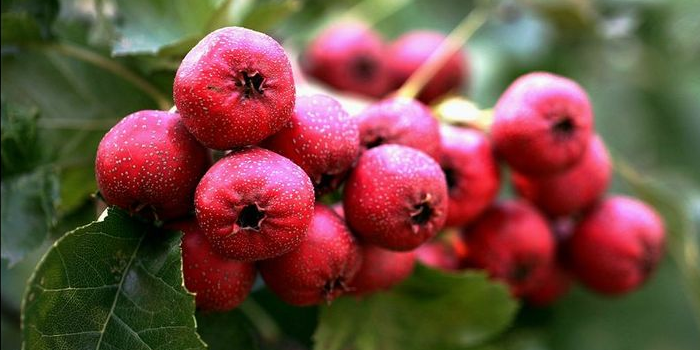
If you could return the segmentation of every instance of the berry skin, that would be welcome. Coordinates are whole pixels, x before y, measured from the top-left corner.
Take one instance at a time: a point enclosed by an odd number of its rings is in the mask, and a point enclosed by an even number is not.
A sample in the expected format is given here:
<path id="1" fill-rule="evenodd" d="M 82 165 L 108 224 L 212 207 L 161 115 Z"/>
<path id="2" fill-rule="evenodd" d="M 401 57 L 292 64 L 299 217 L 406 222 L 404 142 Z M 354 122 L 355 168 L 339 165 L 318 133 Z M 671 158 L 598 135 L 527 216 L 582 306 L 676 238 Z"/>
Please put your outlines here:
<path id="1" fill-rule="evenodd" d="M 327 95 L 318 95 L 297 97 L 294 114 L 290 123 L 277 133 L 264 141 L 262 146 L 286 157 L 298 165 L 308 174 L 315 186 L 317 193 L 323 194 L 336 189 L 359 154 L 359 131 L 357 121 L 348 114 L 336 100 Z"/>
<path id="2" fill-rule="evenodd" d="M 384 58 L 385 54 L 384 43 L 378 34 L 361 22 L 342 22 L 327 29 L 318 36 L 309 46 L 302 58 L 301 66 L 305 73 L 320 80 L 337 89 L 377 97 L 384 96 L 388 91 L 389 76 Z"/>
<path id="3" fill-rule="evenodd" d="M 614 196 L 604 200 L 586 214 L 579 223 L 573 235 L 567 243 L 569 262 L 573 271 L 580 281 L 589 288 L 602 294 L 613 295 L 623 294 L 639 288 L 655 269 L 663 255 L 664 245 L 664 226 L 662 220 L 655 211 L 644 203 L 632 198 L 621 196 Z"/>
<path id="4" fill-rule="evenodd" d="M 424 153 L 408 147 L 397 145 L 384 145 L 366 151 L 360 158 L 356 167 L 351 173 L 345 185 L 343 202 L 345 217 L 353 232 L 366 242 L 388 249 L 399 251 L 412 250 L 431 238 L 444 226 L 447 210 L 447 188 L 445 177 L 438 164 Z"/>
<path id="5" fill-rule="evenodd" d="M 578 162 L 584 154 L 592 135 L 593 123 L 593 114 L 587 94 L 578 84 L 567 78 L 545 72 L 536 72 L 524 75 L 514 81 L 502 95 L 494 108 L 494 120 L 491 130 L 492 139 L 499 155 L 517 172 L 529 175 L 545 175 L 563 171 Z"/>
<path id="6" fill-rule="evenodd" d="M 419 67 L 425 63 L 444 41 L 445 37 L 442 33 L 432 31 L 420 30 L 406 33 L 389 46 L 387 57 L 389 70 L 392 83 L 392 88 L 396 89 L 403 85 L 406 81 Z M 445 94 L 458 90 L 469 80 L 469 70 L 467 58 L 463 52 L 459 51 L 452 56 L 448 60 L 425 85 L 417 98 L 424 103 L 429 104 Z"/>
<path id="7" fill-rule="evenodd" d="M 314 193 L 312 184 L 303 170 L 289 160 L 271 151 L 255 147 L 250 147 L 232 152 L 213 165 L 200 181 L 195 194 L 195 207 L 198 221 L 216 252 L 228 258 L 246 261 L 260 260 L 279 256 L 297 247 L 305 237 L 313 213 Z"/>
<path id="8" fill-rule="evenodd" d="M 188 290 L 196 294 L 196 304 L 201 310 L 222 311 L 228 311 L 240 305 L 250 293 L 256 277 L 256 270 L 254 264 L 240 261 L 225 259 L 214 252 L 203 232 L 194 219 L 182 221 L 171 224 L 168 228 L 183 231 L 184 235 L 182 239 L 182 251 L 184 282 Z"/>
<path id="9" fill-rule="evenodd" d="M 500 179 L 498 165 L 494 157 L 490 142 L 482 132 L 476 130 L 456 127 L 448 125 L 442 125 L 440 130 L 441 134 L 441 144 L 442 154 L 440 163 L 447 180 L 449 200 L 448 211 L 446 226 L 462 226 L 472 221 L 485 210 L 492 203 L 499 191 Z"/>
<path id="10" fill-rule="evenodd" d="M 453 248 L 444 242 L 439 241 L 430 241 L 425 243 L 415 250 L 418 261 L 425 265 L 436 269 L 448 271 L 457 271 L 460 267 L 460 260 Z"/>
<path id="11" fill-rule="evenodd" d="M 259 266 L 262 277 L 269 288 L 283 300 L 289 304 L 301 306 L 318 304 L 322 302 L 330 302 L 348 290 L 347 284 L 355 275 L 360 268 L 361 260 L 360 247 L 341 218 L 327 206 L 317 203 L 314 210 L 314 215 L 306 237 L 299 247 L 281 256 L 260 262 Z"/>
<path id="12" fill-rule="evenodd" d="M 568 293 L 572 286 L 572 278 L 570 274 L 556 263 L 554 263 L 549 265 L 544 276 L 537 286 L 526 294 L 525 297 L 528 303 L 538 307 L 544 307 L 552 304 Z"/>
<path id="13" fill-rule="evenodd" d="M 225 150 L 258 143 L 281 129 L 284 124 L 291 118 L 295 100 L 295 87 L 290 63 L 282 47 L 272 38 L 262 33 L 239 27 L 226 27 L 214 31 L 201 40 L 184 58 L 175 77 L 173 91 L 175 105 L 181 114 L 186 127 L 202 144 L 212 149 Z"/>
<path id="14" fill-rule="evenodd" d="M 362 245 L 362 263 L 361 267 L 350 284 L 349 289 L 355 295 L 361 296 L 382 290 L 387 290 L 403 281 L 410 276 L 413 271 L 415 265 L 416 255 L 414 251 L 402 252 L 397 252 L 370 245 Z"/>
<path id="15" fill-rule="evenodd" d="M 516 173 L 512 174 L 513 183 L 519 195 L 531 202 L 544 212 L 553 217 L 570 215 L 578 212 L 592 205 L 603 195 L 609 184 L 612 173 L 611 161 L 605 145 L 599 136 L 595 135 L 588 144 L 588 148 L 582 159 L 572 167 L 563 172 L 547 176 L 537 177 L 530 177 Z"/>
<path id="16" fill-rule="evenodd" d="M 98 146 L 95 164 L 96 179 L 101 194 L 107 203 L 120 207 L 130 212 L 149 218 L 165 220 L 182 216 L 191 211 L 195 187 L 211 162 L 207 149 L 200 145 L 181 123 L 180 115 L 163 111 L 146 110 L 134 113 L 124 118 L 105 135 Z"/>
<path id="17" fill-rule="evenodd" d="M 394 97 L 380 101 L 370 106 L 357 116 L 359 123 L 361 148 L 368 149 L 384 144 L 398 144 L 414 148 L 424 152 L 439 161 L 440 149 L 440 137 L 439 124 L 429 109 L 424 105 L 416 100 L 398 97 Z"/>
<path id="18" fill-rule="evenodd" d="M 512 200 L 496 204 L 489 209 L 474 223 L 462 233 L 469 251 L 466 261 L 467 266 L 486 270 L 492 278 L 506 282 L 510 286 L 513 296 L 521 297 L 537 287 L 540 281 L 545 277 L 548 266 L 554 261 L 555 249 L 555 244 L 553 236 L 544 217 L 533 207 L 525 202 Z"/>

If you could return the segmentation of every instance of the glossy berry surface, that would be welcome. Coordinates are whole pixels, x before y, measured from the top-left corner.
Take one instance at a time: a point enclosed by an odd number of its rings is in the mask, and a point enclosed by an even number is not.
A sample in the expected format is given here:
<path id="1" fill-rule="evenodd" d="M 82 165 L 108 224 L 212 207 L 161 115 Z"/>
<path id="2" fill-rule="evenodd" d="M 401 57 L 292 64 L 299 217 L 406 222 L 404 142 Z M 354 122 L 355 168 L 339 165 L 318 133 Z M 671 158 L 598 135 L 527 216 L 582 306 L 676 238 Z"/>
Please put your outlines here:
<path id="1" fill-rule="evenodd" d="M 424 152 L 438 161 L 440 150 L 440 139 L 439 124 L 429 109 L 417 100 L 398 97 L 383 100 L 371 105 L 358 115 L 361 145 L 363 149 L 368 149 L 385 144 L 398 144 L 414 148 Z"/>
<path id="2" fill-rule="evenodd" d="M 520 297 L 536 287 L 540 282 L 547 272 L 548 266 L 554 261 L 555 245 L 553 236 L 544 217 L 533 207 L 525 202 L 512 200 L 495 204 L 489 209 L 474 223 L 463 231 L 463 236 L 468 247 L 467 266 L 486 270 L 492 278 L 506 282 L 510 287 L 513 295 Z"/>
<path id="3" fill-rule="evenodd" d="M 385 61 L 385 48 L 381 37 L 365 24 L 358 22 L 341 22 L 326 29 L 315 39 L 311 43 L 302 58 L 302 68 L 306 74 L 316 78 L 337 89 L 377 97 L 383 96 L 388 91 L 389 77 Z"/>
<path id="4" fill-rule="evenodd" d="M 512 179 L 517 192 L 521 196 L 537 206 L 541 210 L 551 216 L 563 216 L 576 213 L 592 205 L 603 195 L 609 184 L 612 174 L 612 166 L 609 154 L 601 138 L 596 134 L 589 143 L 588 148 L 582 159 L 576 164 L 563 172 L 552 175 L 539 177 L 530 177 L 516 173 L 512 173 Z"/>
<path id="5" fill-rule="evenodd" d="M 448 213 L 445 226 L 462 226 L 472 221 L 485 210 L 492 203 L 499 191 L 500 179 L 498 165 L 494 157 L 490 141 L 482 132 L 472 129 L 462 128 L 446 125 L 442 125 L 440 130 L 441 134 L 441 152 L 440 164 L 446 176 L 449 198 Z"/>
<path id="6" fill-rule="evenodd" d="M 442 33 L 424 30 L 418 30 L 404 34 L 389 46 L 387 58 L 392 84 L 392 88 L 396 89 L 402 86 L 410 76 L 435 53 L 446 38 Z M 469 68 L 467 58 L 463 51 L 459 51 L 452 56 L 447 61 L 424 86 L 417 98 L 424 103 L 428 104 L 449 93 L 457 91 L 469 80 Z"/>
<path id="7" fill-rule="evenodd" d="M 313 218 L 306 237 L 299 247 L 288 253 L 278 257 L 260 262 L 259 267 L 266 285 L 283 300 L 290 304 L 302 306 L 329 302 L 348 291 L 348 284 L 360 268 L 361 260 L 360 247 L 340 216 L 324 205 L 316 203 Z"/>
<path id="8" fill-rule="evenodd" d="M 195 299 L 198 309 L 214 311 L 227 311 L 233 309 L 242 303 L 250 293 L 257 272 L 253 263 L 244 262 L 223 258 L 214 252 L 201 229 L 194 219 L 173 223 L 169 228 L 183 231 L 184 235 L 182 239 L 182 251 L 184 282 L 188 290 L 196 294 Z"/>
<path id="9" fill-rule="evenodd" d="M 239 27 L 227 27 L 216 30 L 204 37 L 184 58 L 176 74 L 173 87 L 174 102 L 188 130 L 203 144 L 211 149 L 224 150 L 258 143 L 281 129 L 291 118 L 295 100 L 295 87 L 290 63 L 282 47 L 272 38 L 262 33 Z"/>
<path id="10" fill-rule="evenodd" d="M 362 245 L 362 265 L 349 287 L 352 293 L 356 295 L 366 295 L 375 292 L 389 289 L 398 284 L 410 276 L 414 268 L 416 257 L 414 251 L 403 252 L 399 252 L 388 250 L 372 245 Z"/>
<path id="11" fill-rule="evenodd" d="M 612 295 L 624 294 L 638 288 L 647 280 L 662 258 L 665 238 L 664 225 L 658 214 L 649 206 L 638 200 L 622 196 L 614 196 L 604 200 L 586 214 L 576 228 L 574 234 L 567 243 L 569 262 L 578 279 L 585 285 L 596 292 Z"/>
<path id="12" fill-rule="evenodd" d="M 443 227 L 447 212 L 447 188 L 445 177 L 438 164 L 431 158 L 422 152 L 408 147 L 397 145 L 384 145 L 366 151 L 360 158 L 357 165 L 351 173 L 345 185 L 343 202 L 345 217 L 353 232 L 366 242 L 378 245 L 386 249 L 401 251 L 412 250 L 431 238 Z"/>
<path id="13" fill-rule="evenodd" d="M 210 164 L 210 157 L 206 149 L 197 142 L 184 126 L 178 114 L 161 111 L 147 110 L 134 113 L 121 120 L 102 139 L 98 147 L 95 163 L 95 174 L 100 193 L 107 203 L 118 206 L 134 214 L 138 214 L 147 218 L 166 220 L 185 215 L 192 210 L 194 193 L 197 183 Z"/>
<path id="14" fill-rule="evenodd" d="M 230 153 L 213 165 L 200 181 L 195 194 L 195 207 L 198 221 L 205 232 L 213 247 L 218 253 L 228 258 L 249 261 L 266 259 L 281 255 L 297 247 L 305 236 L 313 214 L 314 192 L 311 182 L 302 169 L 286 158 L 266 149 L 250 147 Z"/>
<path id="15" fill-rule="evenodd" d="M 542 175 L 551 174 L 565 170 L 579 161 L 586 151 L 592 135 L 593 123 L 593 114 L 587 94 L 577 83 L 565 77 L 543 72 L 537 72 L 524 75 L 515 80 L 501 96 L 494 108 L 494 120 L 491 130 L 492 139 L 497 152 L 515 171 L 529 175 Z"/>
<path id="16" fill-rule="evenodd" d="M 262 146 L 286 157 L 298 165 L 309 175 L 317 192 L 322 194 L 336 189 L 342 181 L 348 170 L 355 161 L 359 153 L 359 130 L 357 121 L 348 114 L 336 100 L 329 96 L 317 94 L 310 96 L 302 96 L 297 98 L 294 115 L 288 124 L 280 131 L 263 142 Z"/>

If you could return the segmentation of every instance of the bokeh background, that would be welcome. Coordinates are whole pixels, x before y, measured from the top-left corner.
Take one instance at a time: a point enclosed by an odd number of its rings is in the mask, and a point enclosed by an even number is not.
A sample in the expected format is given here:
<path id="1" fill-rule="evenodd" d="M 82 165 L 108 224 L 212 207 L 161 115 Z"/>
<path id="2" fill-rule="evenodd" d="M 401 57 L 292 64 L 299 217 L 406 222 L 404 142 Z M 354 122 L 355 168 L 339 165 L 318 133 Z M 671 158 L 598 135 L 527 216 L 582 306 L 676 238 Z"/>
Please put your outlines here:
<path id="1" fill-rule="evenodd" d="M 264 31 L 281 41 L 290 52 L 296 53 L 327 24 L 352 15 L 369 22 L 389 41 L 412 29 L 433 29 L 448 33 L 477 4 L 472 1 L 447 0 L 327 1 L 271 1 L 64 0 L 60 1 L 2 1 L 2 349 L 19 349 L 19 305 L 27 278 L 52 241 L 70 229 L 88 223 L 95 217 L 93 161 L 95 149 L 102 135 L 123 116 L 139 109 L 161 108 L 171 100 L 172 78 L 181 58 L 194 43 L 214 28 L 233 23 Z M 466 45 L 472 64 L 472 80 L 462 93 L 482 108 L 491 107 L 508 84 L 523 73 L 537 70 L 554 72 L 575 79 L 588 91 L 594 106 L 597 128 L 619 162 L 637 169 L 631 180 L 617 174 L 612 192 L 642 191 L 662 205 L 675 237 L 668 256 L 653 279 L 643 289 L 623 298 L 601 298 L 578 287 L 554 306 L 540 310 L 523 308 L 511 329 L 482 349 L 527 349 L 580 350 L 601 349 L 688 350 L 700 348 L 700 318 L 690 299 L 700 293 L 687 278 L 700 263 L 684 253 L 684 247 L 697 247 L 700 234 L 700 16 L 700 3 L 696 0 L 561 0 L 492 1 L 493 15 Z"/>

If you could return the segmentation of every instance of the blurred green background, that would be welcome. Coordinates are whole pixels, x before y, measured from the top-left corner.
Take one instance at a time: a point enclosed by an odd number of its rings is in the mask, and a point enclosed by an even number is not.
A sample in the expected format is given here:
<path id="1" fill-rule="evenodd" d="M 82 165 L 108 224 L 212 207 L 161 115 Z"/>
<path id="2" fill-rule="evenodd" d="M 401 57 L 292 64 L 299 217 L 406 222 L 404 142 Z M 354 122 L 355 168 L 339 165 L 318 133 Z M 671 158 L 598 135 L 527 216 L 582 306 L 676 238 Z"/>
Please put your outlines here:
<path id="1" fill-rule="evenodd" d="M 353 15 L 370 22 L 389 41 L 409 30 L 429 28 L 448 33 L 476 5 L 473 1 L 441 0 L 333 1 L 223 1 L 64 0 L 60 1 L 2 1 L 2 349 L 19 349 L 19 304 L 26 280 L 52 239 L 93 219 L 96 212 L 90 194 L 96 190 L 92 168 L 96 146 L 103 134 L 123 116 L 140 109 L 170 108 L 172 78 L 181 58 L 193 44 L 212 29 L 234 23 L 269 33 L 296 53 L 323 27 L 341 17 Z M 483 108 L 491 107 L 508 84 L 520 74 L 540 69 L 575 78 L 589 93 L 595 109 L 597 128 L 616 158 L 634 166 L 640 174 L 660 180 L 669 226 L 683 230 L 655 277 L 641 290 L 623 298 L 605 299 L 578 288 L 554 306 L 543 310 L 523 309 L 512 328 L 483 349 L 609 349 L 688 350 L 700 348 L 700 315 L 694 315 L 690 297 L 695 293 L 684 286 L 682 272 L 699 268 L 682 264 L 695 261 L 680 253 L 686 246 L 698 244 L 700 213 L 700 60 L 700 2 L 696 0 L 663 1 L 659 0 L 563 0 L 493 1 L 493 17 L 466 45 L 472 61 L 472 80 L 465 94 Z M 617 176 L 612 192 L 628 192 L 636 188 Z"/>

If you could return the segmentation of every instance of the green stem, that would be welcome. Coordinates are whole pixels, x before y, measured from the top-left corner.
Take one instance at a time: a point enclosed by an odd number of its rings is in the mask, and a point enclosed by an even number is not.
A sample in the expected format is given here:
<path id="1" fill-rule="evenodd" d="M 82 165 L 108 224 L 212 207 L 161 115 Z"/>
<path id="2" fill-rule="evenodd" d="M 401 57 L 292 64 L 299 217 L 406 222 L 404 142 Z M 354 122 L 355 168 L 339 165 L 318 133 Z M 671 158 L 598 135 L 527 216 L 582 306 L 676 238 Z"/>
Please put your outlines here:
<path id="1" fill-rule="evenodd" d="M 42 44 L 35 46 L 41 49 L 55 52 L 65 56 L 89 63 L 112 73 L 129 82 L 151 97 L 161 110 L 168 110 L 172 104 L 169 98 L 149 82 L 127 68 L 116 61 L 105 57 L 92 51 L 71 44 L 63 43 L 50 43 L 48 44 Z"/>
<path id="2" fill-rule="evenodd" d="M 278 342 L 281 336 L 281 332 L 275 320 L 256 302 L 249 298 L 239 306 L 240 310 L 244 313 L 258 330 L 263 340 L 270 344 L 274 344 Z"/>
<path id="3" fill-rule="evenodd" d="M 397 95 L 402 97 L 413 98 L 418 95 L 427 83 L 445 64 L 455 53 L 459 51 L 462 47 L 481 26 L 485 23 L 489 16 L 490 10 L 486 4 L 480 4 L 465 17 L 452 31 L 443 42 L 428 59 L 415 71 L 398 91 Z"/>

